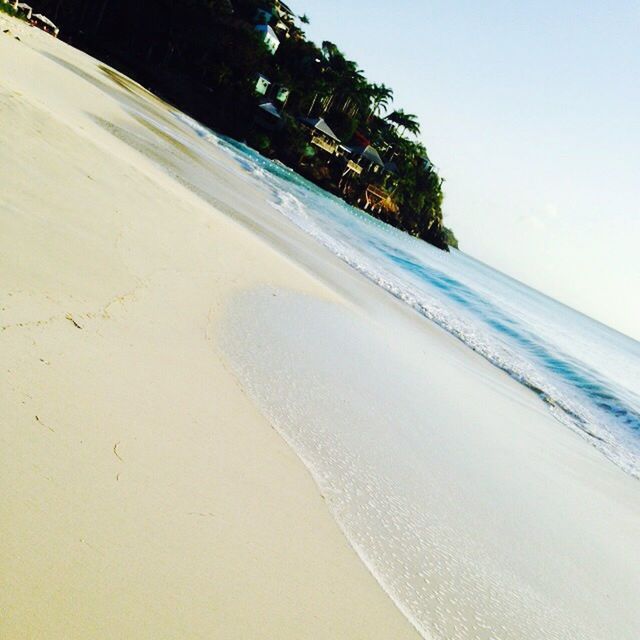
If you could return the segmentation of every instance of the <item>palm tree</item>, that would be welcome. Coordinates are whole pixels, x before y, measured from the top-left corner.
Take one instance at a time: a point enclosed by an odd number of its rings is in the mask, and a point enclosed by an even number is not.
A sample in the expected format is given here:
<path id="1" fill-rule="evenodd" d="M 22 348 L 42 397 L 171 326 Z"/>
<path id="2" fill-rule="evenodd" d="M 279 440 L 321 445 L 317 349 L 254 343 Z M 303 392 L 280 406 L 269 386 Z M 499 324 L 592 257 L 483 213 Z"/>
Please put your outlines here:
<path id="1" fill-rule="evenodd" d="M 322 55 L 326 61 L 323 73 L 323 78 L 328 88 L 328 93 L 322 97 L 321 102 L 323 112 L 329 112 L 334 108 L 354 118 L 357 113 L 367 114 L 371 98 L 371 87 L 364 76 L 364 72 L 359 68 L 355 62 L 348 60 L 336 45 L 329 41 L 323 41 L 321 49 Z"/>
<path id="2" fill-rule="evenodd" d="M 416 136 L 420 133 L 420 125 L 417 116 L 413 114 L 407 114 L 402 109 L 395 110 L 385 118 L 392 122 L 402 129 L 402 134 L 406 131 Z"/>
<path id="3" fill-rule="evenodd" d="M 393 90 L 385 85 L 383 84 L 378 85 L 374 84 L 370 85 L 371 101 L 371 109 L 369 114 L 369 118 L 373 115 L 378 115 L 383 108 L 385 111 L 393 99 Z"/>

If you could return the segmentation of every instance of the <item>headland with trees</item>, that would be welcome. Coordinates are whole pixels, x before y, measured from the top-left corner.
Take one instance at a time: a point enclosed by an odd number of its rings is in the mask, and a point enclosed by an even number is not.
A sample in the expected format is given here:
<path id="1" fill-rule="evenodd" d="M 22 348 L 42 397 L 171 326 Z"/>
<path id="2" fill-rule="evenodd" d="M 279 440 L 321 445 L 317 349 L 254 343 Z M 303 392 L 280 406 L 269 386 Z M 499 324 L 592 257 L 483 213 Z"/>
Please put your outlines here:
<path id="1" fill-rule="evenodd" d="M 392 88 L 368 81 L 361 69 L 332 42 L 312 43 L 304 34 L 307 15 L 298 16 L 281 0 L 39 0 L 33 2 L 60 27 L 60 38 L 112 64 L 211 128 L 246 143 L 267 156 L 283 162 L 313 182 L 392 225 L 445 250 L 458 244 L 453 234 L 442 222 L 442 180 L 419 139 L 420 124 L 416 116 L 393 106 Z"/>

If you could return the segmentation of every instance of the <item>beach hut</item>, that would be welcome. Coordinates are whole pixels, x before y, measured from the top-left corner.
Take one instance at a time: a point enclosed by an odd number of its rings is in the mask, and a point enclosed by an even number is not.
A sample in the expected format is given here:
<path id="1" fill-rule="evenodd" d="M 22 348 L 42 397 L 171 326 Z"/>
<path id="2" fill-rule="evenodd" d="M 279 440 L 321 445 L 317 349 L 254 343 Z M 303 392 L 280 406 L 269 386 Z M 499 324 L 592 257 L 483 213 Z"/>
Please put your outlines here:
<path id="1" fill-rule="evenodd" d="M 346 156 L 346 164 L 345 162 L 343 177 L 348 176 L 351 174 L 359 175 L 363 172 L 363 167 L 352 157 L 353 155 L 352 148 L 348 146 L 340 144 L 339 147 L 339 155 Z"/>
<path id="2" fill-rule="evenodd" d="M 341 145 L 340 148 L 347 156 L 347 160 L 345 164 L 340 183 L 344 185 L 354 180 L 356 176 L 360 176 L 366 171 L 378 172 L 385 164 L 376 149 L 372 146 L 368 144 L 363 146 L 345 146 Z"/>
<path id="3" fill-rule="evenodd" d="M 370 144 L 365 146 L 360 146 L 346 147 L 347 152 L 351 155 L 351 160 L 347 163 L 347 168 L 359 173 L 365 170 L 376 172 L 380 171 L 385 165 L 377 150 Z M 359 172 L 356 167 L 360 167 Z"/>
<path id="4" fill-rule="evenodd" d="M 59 32 L 59 28 L 49 19 L 45 16 L 41 14 L 33 14 L 31 20 L 31 24 L 40 29 L 56 37 L 58 36 Z"/>
<path id="5" fill-rule="evenodd" d="M 255 30 L 267 48 L 268 51 L 273 55 L 277 50 L 280 44 L 280 41 L 273 29 L 269 25 L 263 24 L 259 24 L 255 26 Z"/>
<path id="6" fill-rule="evenodd" d="M 376 167 L 381 168 L 385 166 L 385 164 L 376 149 L 370 145 L 362 147 L 352 147 L 351 152 L 356 156 L 357 156 L 360 162 L 367 162 L 372 168 Z"/>
<path id="7" fill-rule="evenodd" d="M 392 215 L 397 215 L 399 209 L 395 202 L 391 199 L 391 194 L 384 189 L 377 185 L 372 184 L 368 184 L 365 189 L 363 195 L 358 202 L 365 210 L 372 211 L 379 214 L 384 213 Z"/>
<path id="8" fill-rule="evenodd" d="M 311 130 L 311 144 L 331 154 L 337 154 L 340 140 L 322 117 L 316 118 L 302 118 L 299 120 Z"/>

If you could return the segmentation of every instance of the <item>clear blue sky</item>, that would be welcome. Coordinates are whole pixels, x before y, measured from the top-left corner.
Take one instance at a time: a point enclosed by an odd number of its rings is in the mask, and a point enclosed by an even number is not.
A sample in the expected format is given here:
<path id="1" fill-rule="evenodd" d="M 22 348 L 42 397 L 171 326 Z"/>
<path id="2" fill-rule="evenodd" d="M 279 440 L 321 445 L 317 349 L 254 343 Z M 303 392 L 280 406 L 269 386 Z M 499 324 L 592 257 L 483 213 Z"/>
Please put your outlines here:
<path id="1" fill-rule="evenodd" d="M 371 81 L 383 82 L 395 90 L 395 106 L 420 116 L 425 144 L 445 180 L 445 217 L 468 253 L 621 331 L 640 340 L 640 2 L 494 2 L 464 2 L 412 0 L 291 0 L 292 9 L 308 15 L 312 23 L 305 27 L 308 37 L 318 43 L 330 39 L 362 67 Z"/>

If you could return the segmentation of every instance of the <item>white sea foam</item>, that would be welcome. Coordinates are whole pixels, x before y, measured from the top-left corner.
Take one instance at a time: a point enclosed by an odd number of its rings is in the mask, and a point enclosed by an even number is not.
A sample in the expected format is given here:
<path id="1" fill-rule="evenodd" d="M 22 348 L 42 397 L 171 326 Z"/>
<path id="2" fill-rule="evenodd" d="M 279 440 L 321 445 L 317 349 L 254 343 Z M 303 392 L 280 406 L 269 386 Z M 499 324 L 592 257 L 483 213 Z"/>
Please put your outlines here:
<path id="1" fill-rule="evenodd" d="M 581 620 L 585 597 L 601 598 L 604 585 L 572 584 L 581 570 L 576 560 L 588 553 L 589 541 L 573 539 L 573 525 L 588 533 L 593 528 L 576 494 L 548 485 L 540 487 L 538 475 L 550 473 L 544 463 L 539 468 L 522 449 L 527 438 L 547 438 L 550 430 L 505 434 L 503 425 L 493 425 L 492 411 L 504 416 L 504 401 L 487 388 L 471 388 L 467 374 L 447 362 L 444 352 L 431 353 L 438 362 L 421 360 L 397 345 L 390 350 L 387 335 L 376 333 L 332 305 L 271 290 L 247 294 L 233 304 L 223 328 L 222 344 L 240 380 L 262 410 L 307 464 L 354 547 L 402 610 L 426 638 L 516 640 L 545 638 L 561 640 L 602 638 L 610 613 Z M 554 543 L 560 556 L 552 570 L 544 567 Z M 520 429 L 532 416 L 519 410 L 513 413 Z M 457 382 L 448 390 L 435 376 Z"/>
<path id="2" fill-rule="evenodd" d="M 607 463 L 598 464 L 574 443 L 568 430 L 514 409 L 495 388 L 463 379 L 468 375 L 449 362 L 448 352 L 428 349 L 421 363 L 419 340 L 407 350 L 389 350 L 390 337 L 381 337 L 328 306 L 280 292 L 254 293 L 234 302 L 223 330 L 223 346 L 238 376 L 260 408 L 310 468 L 351 543 L 387 591 L 424 636 L 457 640 L 590 639 L 635 640 L 640 623 L 629 594 L 640 594 L 640 585 L 626 555 L 637 552 L 637 515 L 620 496 L 612 497 L 598 488 L 623 483 Z M 639 475 L 640 351 L 639 345 L 456 251 L 448 255 L 398 232 L 312 187 L 284 166 L 271 163 L 237 142 L 220 139 L 216 144 L 228 154 L 227 170 L 268 192 L 274 209 L 363 275 L 454 336 L 543 399 L 549 412 L 630 474 Z M 403 342 L 399 331 L 392 340 Z"/>
<path id="3" fill-rule="evenodd" d="M 337 256 L 372 281 L 459 339 L 475 351 L 539 395 L 547 404 L 552 415 L 583 437 L 632 476 L 640 477 L 640 345 L 458 252 L 446 254 L 379 222 L 308 183 L 284 165 L 267 160 L 244 145 L 218 136 L 186 116 L 179 115 L 180 121 L 195 130 L 200 138 L 212 141 L 232 157 L 239 176 L 270 192 L 273 208 L 333 252 Z"/>

